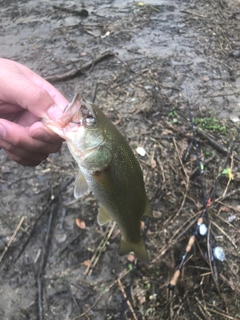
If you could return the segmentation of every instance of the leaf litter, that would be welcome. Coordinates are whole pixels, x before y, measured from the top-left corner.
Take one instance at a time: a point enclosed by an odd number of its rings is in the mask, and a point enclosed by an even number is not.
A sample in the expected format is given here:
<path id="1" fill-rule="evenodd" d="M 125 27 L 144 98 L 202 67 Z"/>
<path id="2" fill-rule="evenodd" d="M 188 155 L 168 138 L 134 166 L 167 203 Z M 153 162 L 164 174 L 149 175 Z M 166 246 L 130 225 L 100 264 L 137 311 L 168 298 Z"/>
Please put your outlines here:
<path id="1" fill-rule="evenodd" d="M 215 243 L 225 251 L 226 261 L 216 261 L 216 271 L 208 262 L 209 250 L 206 237 L 198 238 L 185 261 L 174 290 L 169 292 L 168 285 L 181 260 L 203 208 L 203 202 L 195 149 L 189 151 L 187 160 L 183 163 L 192 135 L 184 87 L 184 81 L 188 84 L 194 117 L 208 120 L 208 126 L 203 130 L 197 127 L 197 140 L 204 169 L 204 183 L 207 195 L 211 193 L 216 178 L 222 170 L 232 143 L 237 136 L 238 122 L 230 120 L 239 118 L 239 55 L 239 31 L 240 7 L 238 1 L 187 1 L 183 2 L 145 1 L 140 4 L 132 1 L 115 1 L 114 6 L 108 1 L 88 1 L 83 8 L 70 1 L 63 4 L 55 1 L 60 10 L 43 1 L 36 3 L 32 0 L 27 3 L 23 1 L 2 4 L 2 56 L 24 63 L 49 80 L 69 99 L 78 91 L 99 105 L 127 138 L 143 169 L 146 186 L 154 211 L 154 217 L 147 223 L 146 244 L 150 257 L 150 264 L 137 263 L 132 257 L 118 257 L 119 231 L 113 223 L 103 227 L 97 225 L 96 218 L 98 206 L 92 194 L 79 201 L 73 199 L 73 182 L 78 170 L 65 145 L 58 154 L 53 154 L 37 168 L 24 168 L 10 161 L 1 150 L 0 155 L 1 168 L 0 173 L 1 186 L 0 247 L 2 260 L 0 266 L 0 319 L 120 319 L 240 319 L 239 290 L 240 195 L 239 162 L 239 137 L 228 163 L 233 179 L 227 174 L 222 176 L 215 192 L 215 199 L 207 210 Z M 226 127 L 225 132 L 212 129 L 208 119 L 217 119 L 218 128 Z M 89 16 L 74 15 L 84 9 Z M 215 282 L 215 271 L 218 277 L 218 287 Z M 141 146 L 141 154 L 136 151 Z"/>

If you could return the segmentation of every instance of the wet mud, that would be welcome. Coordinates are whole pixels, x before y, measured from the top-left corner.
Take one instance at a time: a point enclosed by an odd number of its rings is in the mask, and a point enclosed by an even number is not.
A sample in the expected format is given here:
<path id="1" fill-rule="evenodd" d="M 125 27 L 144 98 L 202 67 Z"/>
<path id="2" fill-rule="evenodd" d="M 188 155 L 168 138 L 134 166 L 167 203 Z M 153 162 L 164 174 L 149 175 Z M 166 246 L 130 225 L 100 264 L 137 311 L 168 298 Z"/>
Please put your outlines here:
<path id="1" fill-rule="evenodd" d="M 240 1 L 176 1 L 148 0 L 143 2 L 127 1 L 89 1 L 79 4 L 75 1 L 0 1 L 0 32 L 1 56 L 24 64 L 51 82 L 71 101 L 76 91 L 98 104 L 128 140 L 143 170 L 147 191 L 152 204 L 154 217 L 146 221 L 146 244 L 150 257 L 150 264 L 138 263 L 130 292 L 129 304 L 123 304 L 135 267 L 127 258 L 117 255 L 120 238 L 118 227 L 112 224 L 99 228 L 96 220 L 98 205 L 93 195 L 89 195 L 78 201 L 73 196 L 74 181 L 78 170 L 64 143 L 60 152 L 52 155 L 37 168 L 21 167 L 8 159 L 4 152 L 0 150 L 0 209 L 0 320 L 49 319 L 70 320 L 79 319 L 240 319 L 239 291 L 240 191 L 239 161 L 240 149 L 238 136 L 240 112 L 239 90 L 240 86 Z M 209 219 L 215 245 L 223 247 L 227 258 L 224 262 L 209 263 L 207 237 L 198 238 L 187 259 L 175 289 L 169 292 L 168 285 L 184 253 L 189 237 L 193 234 L 204 203 L 194 147 L 184 164 L 183 158 L 192 136 L 188 102 L 196 119 L 196 127 L 206 135 L 197 134 L 201 159 L 205 166 L 203 186 L 209 196 L 223 167 L 231 168 L 234 180 L 225 174 L 216 186 L 215 200 L 209 210 Z M 137 146 L 147 151 L 144 157 L 137 153 Z M 227 154 L 235 140 L 234 151 L 227 160 Z"/>

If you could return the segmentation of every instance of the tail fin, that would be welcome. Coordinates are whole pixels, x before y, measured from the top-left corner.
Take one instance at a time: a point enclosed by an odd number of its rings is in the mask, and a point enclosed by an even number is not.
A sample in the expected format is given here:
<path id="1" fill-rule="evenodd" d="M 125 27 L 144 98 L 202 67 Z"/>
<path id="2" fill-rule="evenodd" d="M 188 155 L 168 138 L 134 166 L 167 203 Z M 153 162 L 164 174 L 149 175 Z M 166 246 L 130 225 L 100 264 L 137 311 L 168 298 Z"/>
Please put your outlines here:
<path id="1" fill-rule="evenodd" d="M 133 243 L 126 240 L 122 237 L 120 245 L 119 254 L 122 255 L 128 254 L 129 252 L 133 251 L 135 254 L 137 258 L 144 262 L 148 262 L 149 260 L 148 254 L 143 241 L 141 238 L 141 241 L 138 243 Z"/>

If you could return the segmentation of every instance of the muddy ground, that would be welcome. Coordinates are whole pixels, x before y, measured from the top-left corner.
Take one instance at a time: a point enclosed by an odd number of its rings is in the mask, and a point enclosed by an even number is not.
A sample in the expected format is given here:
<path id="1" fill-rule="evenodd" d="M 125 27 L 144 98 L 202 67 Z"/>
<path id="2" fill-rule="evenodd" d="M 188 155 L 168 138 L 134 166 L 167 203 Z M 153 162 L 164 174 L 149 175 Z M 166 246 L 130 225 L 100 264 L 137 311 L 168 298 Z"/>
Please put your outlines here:
<path id="1" fill-rule="evenodd" d="M 0 320 L 46 319 L 50 320 L 99 319 L 240 319 L 240 259 L 239 255 L 240 235 L 240 183 L 239 166 L 240 148 L 238 135 L 240 111 L 240 5 L 239 1 L 206 0 L 192 1 L 176 1 L 149 0 L 139 4 L 134 1 L 85 1 L 85 6 L 77 5 L 77 1 L 0 1 L 0 32 L 1 56 L 23 63 L 50 81 L 70 100 L 78 91 L 99 105 L 129 141 L 143 169 L 147 192 L 152 203 L 154 218 L 145 221 L 146 241 L 151 263 L 135 265 L 117 254 L 120 237 L 115 224 L 99 227 L 96 220 L 97 204 L 92 194 L 77 202 L 73 196 L 73 183 L 77 168 L 65 145 L 58 154 L 53 154 L 37 168 L 22 167 L 9 160 L 2 150 L 0 154 L 0 176 L 1 186 L 0 211 Z M 189 92 L 190 101 L 197 126 L 208 136 L 197 134 L 200 156 L 204 164 L 203 186 L 208 198 L 216 187 L 212 203 L 208 210 L 209 230 L 208 237 L 198 237 L 183 266 L 180 278 L 173 291 L 169 291 L 168 285 L 184 253 L 189 238 L 196 228 L 196 221 L 203 211 L 203 198 L 194 146 L 185 162 L 183 158 L 192 136 L 188 107 L 186 86 Z M 222 262 L 215 259 L 209 264 L 210 244 L 224 248 L 226 260 Z M 217 185 L 215 181 L 223 168 L 231 168 L 234 180 L 228 175 L 221 176 Z M 147 155 L 141 156 L 136 151 L 137 146 L 144 148 Z M 234 150 L 228 158 L 226 149 L 230 150 L 234 141 Z M 124 297 L 130 293 L 128 304 L 124 303 Z"/>

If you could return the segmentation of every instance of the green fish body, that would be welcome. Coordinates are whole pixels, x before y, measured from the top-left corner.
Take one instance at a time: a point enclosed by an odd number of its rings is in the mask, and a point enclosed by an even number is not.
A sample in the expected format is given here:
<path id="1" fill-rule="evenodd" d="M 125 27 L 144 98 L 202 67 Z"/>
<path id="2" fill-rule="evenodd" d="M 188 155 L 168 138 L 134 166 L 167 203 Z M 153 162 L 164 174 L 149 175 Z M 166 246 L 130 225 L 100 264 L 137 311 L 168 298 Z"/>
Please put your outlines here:
<path id="1" fill-rule="evenodd" d="M 80 94 L 77 94 L 65 110 L 62 116 L 58 121 L 42 120 L 47 126 L 66 140 L 71 153 L 78 164 L 80 171 L 75 183 L 74 196 L 78 199 L 91 190 L 100 203 L 98 218 L 98 224 L 103 225 L 113 219 L 116 221 L 121 231 L 122 236 L 119 253 L 123 255 L 133 251 L 137 257 L 143 261 L 148 261 L 148 255 L 141 235 L 140 226 L 140 221 L 143 215 L 151 216 L 152 214 L 150 203 L 146 194 L 144 184 L 142 172 L 140 166 L 133 153 L 129 145 L 122 135 L 98 107 L 88 102 L 81 98 Z"/>

